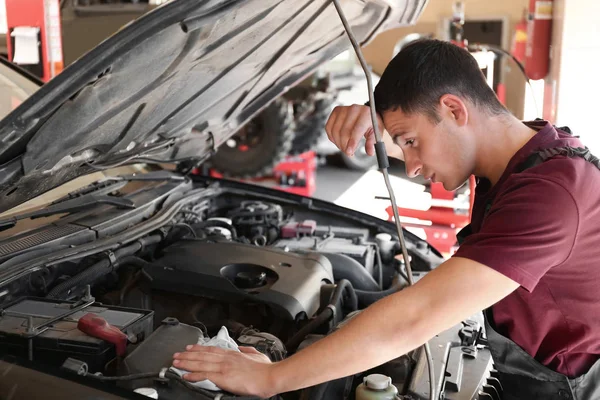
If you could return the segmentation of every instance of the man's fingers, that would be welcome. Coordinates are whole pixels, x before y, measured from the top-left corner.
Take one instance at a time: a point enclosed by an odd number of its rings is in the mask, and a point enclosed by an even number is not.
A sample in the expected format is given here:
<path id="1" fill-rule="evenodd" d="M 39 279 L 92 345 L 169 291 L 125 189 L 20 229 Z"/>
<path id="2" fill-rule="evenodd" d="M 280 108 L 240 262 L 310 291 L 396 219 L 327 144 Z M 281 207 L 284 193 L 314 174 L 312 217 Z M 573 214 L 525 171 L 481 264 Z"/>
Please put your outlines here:
<path id="1" fill-rule="evenodd" d="M 349 106 L 337 106 L 332 112 L 327 122 L 325 127 L 329 140 L 335 144 L 341 151 L 350 156 L 353 155 L 363 137 L 367 139 L 366 146 L 366 150 L 369 155 L 375 155 L 374 149 L 375 139 L 372 132 L 373 130 L 369 106 L 355 105 Z M 378 115 L 379 130 L 383 130 L 383 123 Z"/>
<path id="2" fill-rule="evenodd" d="M 198 382 L 203 381 L 208 379 L 212 381 L 213 381 L 214 377 L 217 374 L 211 373 L 212 374 L 202 373 L 189 373 L 184 375 L 183 374 L 183 378 L 188 381 L 193 382 Z"/>
<path id="3" fill-rule="evenodd" d="M 186 346 L 186 350 L 192 352 L 202 352 L 206 353 L 225 354 L 228 352 L 235 351 L 230 349 L 226 349 L 214 346 L 206 346 L 195 344 L 197 345 L 192 345 Z"/>
<path id="4" fill-rule="evenodd" d="M 340 129 L 340 135 L 343 139 L 338 143 L 338 147 L 344 152 L 349 155 L 352 155 L 356 149 L 359 138 L 364 135 L 364 131 L 361 132 L 362 126 L 361 119 L 363 115 L 364 106 L 353 105 L 349 107 L 344 121 Z"/>
<path id="5" fill-rule="evenodd" d="M 365 141 L 365 149 L 368 155 L 372 156 L 376 154 L 375 153 L 376 136 L 372 126 L 370 110 L 369 111 L 369 122 L 370 122 L 368 131 L 365 135 L 366 140 Z M 384 129 L 383 121 L 379 115 L 377 115 L 377 121 L 379 130 L 382 137 L 386 136 Z M 386 142 L 386 148 L 389 148 L 387 144 Z"/>
<path id="6" fill-rule="evenodd" d="M 188 360 L 182 360 L 178 359 L 173 362 L 173 366 L 180 369 L 197 372 L 203 373 L 214 372 L 221 372 L 223 363 L 217 362 L 194 361 Z"/>
<path id="7" fill-rule="evenodd" d="M 208 379 L 206 374 L 202 373 L 189 373 L 184 375 L 183 374 L 183 378 L 188 381 L 193 382 L 199 382 Z"/>
<path id="8" fill-rule="evenodd" d="M 373 131 L 371 129 L 368 134 L 366 136 L 365 147 L 365 151 L 366 151 L 368 155 L 373 156 L 375 153 L 374 144 L 375 146 L 376 140 L 375 135 Z"/>
<path id="9" fill-rule="evenodd" d="M 361 139 L 368 136 L 367 133 L 371 131 L 372 133 L 372 124 L 368 108 L 364 107 L 361 111 L 361 114 L 354 124 L 351 131 L 348 132 L 348 140 L 345 146 L 344 150 L 347 155 L 353 155 Z"/>
<path id="10" fill-rule="evenodd" d="M 251 346 L 240 346 L 239 349 L 242 353 L 251 354 L 264 354 L 260 352 L 255 348 Z"/>
<path id="11" fill-rule="evenodd" d="M 332 128 L 340 111 L 340 107 L 338 106 L 339 107 L 335 107 L 329 117 L 327 123 L 326 121 L 325 129 L 329 140 L 335 143 L 333 137 L 332 132 Z"/>
<path id="12" fill-rule="evenodd" d="M 332 135 L 334 142 L 338 148 L 342 149 L 342 143 L 344 135 L 342 128 L 348 115 L 349 109 L 351 107 L 340 107 L 333 125 L 332 126 Z"/>
<path id="13" fill-rule="evenodd" d="M 225 356 L 226 355 L 207 352 L 191 352 L 187 351 L 189 352 L 175 353 L 173 357 L 176 360 L 188 360 L 210 362 L 222 362 Z"/>

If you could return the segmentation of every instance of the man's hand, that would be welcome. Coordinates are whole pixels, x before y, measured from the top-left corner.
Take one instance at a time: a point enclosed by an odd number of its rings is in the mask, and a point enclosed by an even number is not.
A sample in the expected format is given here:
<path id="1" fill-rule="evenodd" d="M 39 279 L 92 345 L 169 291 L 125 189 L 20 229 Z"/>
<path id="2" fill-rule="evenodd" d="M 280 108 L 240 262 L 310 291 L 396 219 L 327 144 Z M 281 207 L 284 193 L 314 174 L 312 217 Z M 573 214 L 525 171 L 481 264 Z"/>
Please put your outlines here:
<path id="1" fill-rule="evenodd" d="M 362 105 L 356 105 L 349 106 L 337 106 L 332 112 L 325 127 L 329 140 L 333 142 L 340 150 L 349 156 L 353 155 L 362 137 L 366 138 L 365 148 L 366 152 L 371 156 L 375 154 L 374 147 L 376 140 L 371 119 L 370 107 Z M 379 131 L 384 130 L 382 119 L 378 115 Z"/>
<path id="2" fill-rule="evenodd" d="M 354 154 L 362 138 L 365 137 L 365 149 L 368 155 L 373 156 L 375 153 L 374 146 L 376 142 L 376 138 L 373 129 L 370 110 L 369 106 L 355 104 L 351 106 L 337 106 L 332 112 L 327 122 L 325 127 L 329 140 L 335 144 L 340 150 L 349 156 Z M 403 159 L 403 154 L 401 149 L 393 143 L 392 139 L 385 130 L 381 117 L 377 115 L 378 125 L 389 156 L 394 158 Z"/>
<path id="3" fill-rule="evenodd" d="M 187 351 L 175 354 L 173 365 L 178 368 L 191 372 L 182 377 L 191 382 L 196 382 L 208 379 L 222 389 L 241 395 L 252 395 L 267 398 L 273 396 L 275 390 L 271 381 L 271 370 L 273 365 L 268 357 L 252 347 L 239 347 L 241 352 L 225 349 L 197 345 L 187 346 Z"/>

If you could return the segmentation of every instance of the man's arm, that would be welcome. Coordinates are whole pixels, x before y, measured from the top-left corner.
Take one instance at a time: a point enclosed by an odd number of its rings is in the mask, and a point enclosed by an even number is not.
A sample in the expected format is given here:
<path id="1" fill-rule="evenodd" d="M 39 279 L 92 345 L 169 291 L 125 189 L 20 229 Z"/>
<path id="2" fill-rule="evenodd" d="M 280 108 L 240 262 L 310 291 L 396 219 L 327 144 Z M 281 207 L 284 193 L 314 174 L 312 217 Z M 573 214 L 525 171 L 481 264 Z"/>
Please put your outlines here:
<path id="1" fill-rule="evenodd" d="M 177 359 L 186 360 L 177 367 L 198 372 L 190 377 L 194 380 L 209 379 L 221 387 L 234 393 L 258 395 L 268 397 L 278 393 L 288 392 L 364 371 L 396 358 L 418 347 L 437 334 L 497 302 L 519 287 L 517 283 L 492 269 L 476 262 L 462 258 L 452 258 L 428 274 L 413 286 L 380 300 L 361 313 L 341 329 L 283 361 L 273 364 L 257 361 L 256 356 L 218 349 L 207 350 L 195 347 L 195 351 L 183 353 Z"/>
<path id="2" fill-rule="evenodd" d="M 361 372 L 396 358 L 418 347 L 437 334 L 497 302 L 518 288 L 518 284 L 496 271 L 468 259 L 452 258 L 428 274 L 413 286 L 379 301 L 350 321 L 347 326 L 282 362 L 274 369 L 273 376 L 278 392 L 290 391 Z"/>

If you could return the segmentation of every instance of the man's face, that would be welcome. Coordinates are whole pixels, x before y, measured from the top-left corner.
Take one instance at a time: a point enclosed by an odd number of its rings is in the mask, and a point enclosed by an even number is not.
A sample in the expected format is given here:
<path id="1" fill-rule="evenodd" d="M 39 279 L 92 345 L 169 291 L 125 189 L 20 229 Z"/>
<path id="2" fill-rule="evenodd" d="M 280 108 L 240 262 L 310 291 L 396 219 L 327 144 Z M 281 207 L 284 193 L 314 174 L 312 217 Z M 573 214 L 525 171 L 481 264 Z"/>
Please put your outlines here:
<path id="1" fill-rule="evenodd" d="M 399 110 L 387 111 L 383 114 L 384 126 L 394 142 L 402 151 L 397 153 L 405 161 L 406 173 L 410 179 L 420 175 L 429 180 L 442 183 L 445 189 L 451 191 L 456 189 L 466 182 L 473 171 L 474 151 L 473 144 L 467 141 L 468 134 L 465 130 L 455 123 L 452 113 L 441 114 L 441 122 L 436 124 L 424 113 L 413 113 L 408 115 Z"/>

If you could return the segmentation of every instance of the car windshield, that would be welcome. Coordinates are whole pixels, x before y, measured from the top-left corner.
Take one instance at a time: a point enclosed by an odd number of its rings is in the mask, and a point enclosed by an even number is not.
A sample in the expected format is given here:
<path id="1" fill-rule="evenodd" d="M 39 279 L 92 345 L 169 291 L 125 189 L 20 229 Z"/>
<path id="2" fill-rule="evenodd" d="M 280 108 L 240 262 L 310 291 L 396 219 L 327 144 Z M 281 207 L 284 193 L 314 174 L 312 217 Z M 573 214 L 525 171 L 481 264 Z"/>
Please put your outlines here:
<path id="1" fill-rule="evenodd" d="M 26 99 L 34 93 L 39 87 L 36 83 L 1 63 L 0 64 L 0 119 L 4 118 L 8 114 L 17 107 Z"/>

